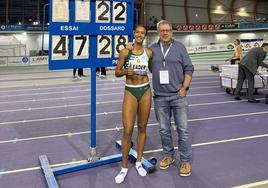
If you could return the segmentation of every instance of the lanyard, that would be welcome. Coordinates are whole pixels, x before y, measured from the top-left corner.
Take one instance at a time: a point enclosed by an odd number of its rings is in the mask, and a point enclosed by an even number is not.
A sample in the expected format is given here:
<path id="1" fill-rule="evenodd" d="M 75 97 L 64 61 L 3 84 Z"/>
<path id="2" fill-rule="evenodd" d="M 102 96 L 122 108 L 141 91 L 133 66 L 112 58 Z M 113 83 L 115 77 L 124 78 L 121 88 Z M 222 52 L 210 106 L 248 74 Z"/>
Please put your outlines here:
<path id="1" fill-rule="evenodd" d="M 172 45 L 172 42 L 164 54 L 164 51 L 162 43 L 160 43 L 161 51 L 164 58 L 163 61 L 163 65 L 165 68 L 165 59 Z"/>

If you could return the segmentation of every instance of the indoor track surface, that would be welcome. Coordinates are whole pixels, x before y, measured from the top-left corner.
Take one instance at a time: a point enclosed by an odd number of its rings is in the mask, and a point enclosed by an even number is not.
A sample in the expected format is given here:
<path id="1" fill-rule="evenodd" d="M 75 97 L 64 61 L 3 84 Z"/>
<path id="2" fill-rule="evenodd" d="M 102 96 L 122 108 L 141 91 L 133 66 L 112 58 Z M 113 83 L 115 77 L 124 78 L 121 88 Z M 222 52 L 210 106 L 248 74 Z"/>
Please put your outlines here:
<path id="1" fill-rule="evenodd" d="M 131 163 L 129 173 L 124 183 L 120 185 L 115 184 L 114 179 L 120 168 L 120 162 L 68 174 L 57 176 L 58 183 L 61 188 L 138 188 L 228 188 L 258 182 L 254 185 L 242 186 L 241 187 L 267 188 L 268 170 L 268 105 L 265 104 L 264 99 L 268 91 L 266 88 L 260 89 L 257 98 L 262 100 L 261 103 L 248 103 L 246 99 L 241 101 L 235 101 L 232 95 L 225 93 L 224 88 L 220 88 L 219 73 L 203 74 L 195 72 L 188 95 L 189 109 L 189 124 L 193 149 L 192 176 L 181 178 L 178 173 L 179 160 L 166 170 L 160 170 L 157 163 L 156 172 L 140 177 Z M 46 185 L 40 169 L 38 157 L 43 154 L 47 155 L 53 167 L 68 164 L 75 164 L 85 161 L 89 155 L 90 139 L 90 78 L 88 70 L 86 71 L 87 77 L 80 80 L 72 80 L 72 70 L 60 71 L 49 71 L 43 67 L 30 67 L 26 68 L 1 68 L 0 77 L 0 188 L 45 188 Z M 122 133 L 121 110 L 124 88 L 124 78 L 116 79 L 113 71 L 109 71 L 106 79 L 97 79 L 97 106 L 96 110 L 97 142 L 97 152 L 102 157 L 120 153 L 115 146 L 115 141 L 121 139 Z M 144 154 L 144 158 L 155 157 L 160 161 L 162 157 L 159 128 L 152 108 L 147 130 L 147 140 Z M 136 145 L 137 130 L 135 129 L 133 134 L 134 150 Z M 176 146 L 176 131 L 173 137 Z"/>

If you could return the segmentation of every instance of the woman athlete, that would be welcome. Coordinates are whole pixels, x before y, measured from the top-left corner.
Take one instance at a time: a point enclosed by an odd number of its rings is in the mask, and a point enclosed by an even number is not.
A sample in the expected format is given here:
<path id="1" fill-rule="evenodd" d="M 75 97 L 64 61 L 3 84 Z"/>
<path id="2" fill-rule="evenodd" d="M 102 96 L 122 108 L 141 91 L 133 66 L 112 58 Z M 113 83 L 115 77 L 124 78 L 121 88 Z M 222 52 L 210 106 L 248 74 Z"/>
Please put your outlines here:
<path id="1" fill-rule="evenodd" d="M 122 110 L 122 120 L 124 129 L 122 139 L 122 166 L 120 171 L 115 178 L 115 183 L 122 183 L 127 175 L 128 169 L 128 158 L 131 145 L 131 139 L 134 126 L 136 118 L 137 117 L 138 134 L 137 139 L 137 158 L 135 166 L 137 171 L 140 176 L 146 176 L 147 172 L 143 167 L 141 163 L 142 155 L 143 154 L 146 137 L 146 128 L 150 112 L 151 106 L 151 92 L 148 75 L 148 69 L 149 59 L 152 58 L 152 50 L 143 48 L 143 42 L 146 36 L 147 32 L 146 28 L 143 26 L 137 26 L 135 30 L 134 35 L 135 41 L 132 50 L 124 49 L 120 52 L 119 56 L 118 63 L 115 70 L 115 76 L 118 77 L 126 76 L 126 80 L 124 96 Z"/>
<path id="2" fill-rule="evenodd" d="M 230 61 L 231 65 L 233 65 L 239 63 L 242 58 L 243 52 L 241 44 L 240 46 L 241 41 L 239 39 L 235 39 L 234 42 L 235 47 L 234 49 L 233 56 L 227 59 L 226 60 L 226 61 Z"/>

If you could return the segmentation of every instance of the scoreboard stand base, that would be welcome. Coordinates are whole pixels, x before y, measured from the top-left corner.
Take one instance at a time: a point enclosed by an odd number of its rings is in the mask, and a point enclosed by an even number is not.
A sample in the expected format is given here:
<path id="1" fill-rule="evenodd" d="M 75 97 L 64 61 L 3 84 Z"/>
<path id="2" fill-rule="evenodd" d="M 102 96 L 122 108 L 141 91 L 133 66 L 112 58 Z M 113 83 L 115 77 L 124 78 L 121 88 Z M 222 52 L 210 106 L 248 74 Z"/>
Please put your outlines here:
<path id="1" fill-rule="evenodd" d="M 39 160 L 42 172 L 48 188 L 59 188 L 59 186 L 56 179 L 56 176 L 65 174 L 81 170 L 83 170 L 108 164 L 122 161 L 122 154 L 116 154 L 110 156 L 99 158 L 99 160 L 98 161 L 88 162 L 81 162 L 80 164 L 72 165 L 67 165 L 63 167 L 52 168 L 46 155 L 43 155 L 39 156 Z M 145 169 L 148 173 L 155 171 L 155 167 L 156 161 L 155 159 L 147 160 L 143 158 L 142 159 L 142 164 Z M 137 153 L 134 149 L 130 149 L 129 155 L 129 159 L 133 161 L 136 161 Z M 116 147 L 120 149 L 121 147 L 121 141 L 116 141 Z"/>

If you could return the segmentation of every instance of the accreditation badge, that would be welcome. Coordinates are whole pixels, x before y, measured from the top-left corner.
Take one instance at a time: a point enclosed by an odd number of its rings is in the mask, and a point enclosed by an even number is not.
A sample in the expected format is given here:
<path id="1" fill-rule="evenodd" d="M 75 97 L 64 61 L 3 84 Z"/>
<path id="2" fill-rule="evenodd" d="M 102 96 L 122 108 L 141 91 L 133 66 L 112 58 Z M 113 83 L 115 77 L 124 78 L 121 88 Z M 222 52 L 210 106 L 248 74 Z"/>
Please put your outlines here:
<path id="1" fill-rule="evenodd" d="M 162 70 L 158 73 L 160 73 L 159 78 L 160 76 L 160 84 L 169 84 L 169 72 L 166 70 Z"/>

